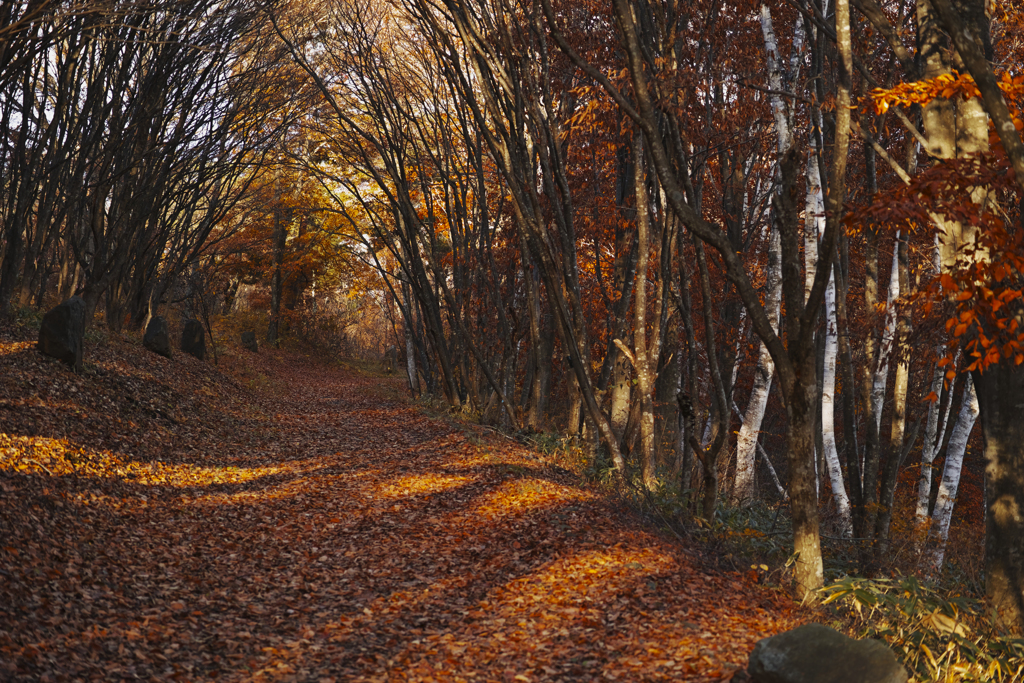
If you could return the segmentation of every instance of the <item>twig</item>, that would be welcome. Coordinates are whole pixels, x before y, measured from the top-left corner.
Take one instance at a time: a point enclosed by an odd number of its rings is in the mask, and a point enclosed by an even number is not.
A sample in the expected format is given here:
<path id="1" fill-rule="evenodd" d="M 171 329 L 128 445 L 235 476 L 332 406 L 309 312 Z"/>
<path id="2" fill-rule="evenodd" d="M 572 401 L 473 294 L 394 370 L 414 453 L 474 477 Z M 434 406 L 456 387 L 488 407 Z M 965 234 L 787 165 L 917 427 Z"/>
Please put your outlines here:
<path id="1" fill-rule="evenodd" d="M 51 476 L 55 476 L 53 472 L 43 465 L 37 461 L 30 459 L 24 458 L 21 462 L 26 462 L 37 466 L 47 472 Z"/>

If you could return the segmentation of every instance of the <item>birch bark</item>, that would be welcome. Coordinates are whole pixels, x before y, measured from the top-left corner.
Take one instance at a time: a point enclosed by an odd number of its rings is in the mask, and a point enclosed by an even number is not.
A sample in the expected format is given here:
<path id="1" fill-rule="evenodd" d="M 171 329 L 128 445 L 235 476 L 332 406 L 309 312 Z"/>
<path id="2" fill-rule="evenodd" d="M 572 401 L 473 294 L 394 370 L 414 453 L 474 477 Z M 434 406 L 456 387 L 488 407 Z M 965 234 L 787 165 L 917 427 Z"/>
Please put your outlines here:
<path id="1" fill-rule="evenodd" d="M 878 365 L 873 380 L 871 401 L 872 413 L 876 430 L 880 430 L 885 395 L 889 370 L 889 362 L 895 343 L 895 338 L 897 317 L 894 302 L 900 295 L 898 268 L 898 247 L 901 235 L 897 232 L 893 253 L 892 264 L 886 302 L 886 317 L 884 330 L 882 335 Z"/>
<path id="2" fill-rule="evenodd" d="M 828 283 L 825 293 L 825 340 L 821 403 L 822 416 L 821 425 L 825 465 L 827 469 L 840 523 L 840 534 L 845 537 L 853 536 L 852 514 L 839 459 L 834 426 L 834 405 L 838 344 L 836 313 L 836 293 L 834 273 L 830 269 Z M 805 220 L 810 228 L 805 230 L 805 245 L 806 273 L 813 274 L 817 258 L 817 244 L 819 235 L 824 235 L 825 223 L 824 201 L 817 160 L 817 145 L 812 141 L 812 153 L 809 157 L 807 167 L 807 191 Z M 811 280 L 805 280 L 807 292 L 814 279 L 811 274 Z"/>
<path id="3" fill-rule="evenodd" d="M 956 498 L 965 452 L 971 432 L 980 412 L 979 403 L 971 376 L 967 375 L 961 408 L 948 445 L 942 479 L 932 517 L 933 523 L 929 533 L 929 542 L 930 550 L 927 560 L 929 570 L 937 574 L 941 571 L 949 530 L 952 513 Z"/>
<path id="4" fill-rule="evenodd" d="M 733 504 L 747 504 L 755 498 L 755 467 L 759 435 L 769 396 L 774 374 L 774 363 L 766 345 L 762 342 L 759 346 L 758 361 L 755 372 L 752 390 L 737 438 L 737 462 L 733 490 Z M 771 232 L 769 242 L 767 288 L 765 308 L 773 329 L 778 331 L 781 297 L 781 240 L 777 230 L 770 228 Z"/>
<path id="5" fill-rule="evenodd" d="M 940 402 L 937 398 L 929 404 L 924 438 L 922 443 L 921 470 L 918 486 L 918 498 L 916 510 L 916 520 L 919 527 L 928 522 L 929 516 L 928 512 L 932 479 L 932 467 L 937 451 L 937 435 L 941 433 L 939 427 L 941 408 Z M 931 387 L 931 393 L 937 397 L 941 394 L 944 374 L 942 367 L 935 366 Z"/>
<path id="6" fill-rule="evenodd" d="M 767 346 L 762 340 L 759 346 L 758 358 L 752 390 L 737 438 L 737 465 L 732 498 L 733 505 L 751 502 L 755 496 L 755 469 L 758 439 L 773 379 L 775 367 Z M 768 64 L 769 86 L 772 91 L 771 100 L 777 135 L 777 151 L 780 158 L 792 145 L 791 123 L 792 113 L 780 93 L 784 92 L 782 63 L 769 7 L 762 5 L 760 14 Z M 782 292 L 781 261 L 781 242 L 778 230 L 771 224 L 770 229 L 765 310 L 773 331 L 778 331 Z M 798 73 L 799 63 L 797 57 L 802 50 L 803 36 L 802 25 L 797 24 L 793 45 L 793 71 Z M 792 80 L 796 73 L 789 73 L 786 80 Z"/>

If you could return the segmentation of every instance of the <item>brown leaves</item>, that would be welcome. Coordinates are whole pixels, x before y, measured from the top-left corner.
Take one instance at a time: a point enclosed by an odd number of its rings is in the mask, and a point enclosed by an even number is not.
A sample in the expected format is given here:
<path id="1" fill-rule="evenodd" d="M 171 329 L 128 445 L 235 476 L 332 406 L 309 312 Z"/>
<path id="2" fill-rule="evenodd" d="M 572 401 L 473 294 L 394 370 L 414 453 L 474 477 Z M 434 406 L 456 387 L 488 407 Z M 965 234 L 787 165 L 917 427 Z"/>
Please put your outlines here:
<path id="1" fill-rule="evenodd" d="M 137 347 L 116 344 L 95 351 L 97 373 L 73 378 L 58 364 L 38 363 L 32 353 L 0 355 L 1 378 L 18 374 L 38 387 L 76 383 L 76 398 L 58 410 L 55 392 L 39 391 L 47 410 L 27 416 L 24 385 L 0 379 L 3 414 L 0 515 L 0 678 L 15 680 L 105 680 L 134 677 L 170 680 L 378 681 L 717 680 L 730 676 L 759 638 L 791 625 L 793 618 L 776 594 L 744 584 L 742 577 L 704 572 L 692 564 L 683 549 L 641 528 L 597 493 L 581 488 L 517 445 L 429 419 L 378 391 L 375 381 L 282 354 L 238 357 L 228 363 L 262 363 L 274 393 L 248 394 L 229 378 L 187 359 L 154 362 Z M 134 405 L 122 387 L 148 363 L 147 389 L 134 385 Z M 106 405 L 105 423 L 89 423 L 87 406 Z M 172 406 L 180 425 L 140 405 Z M 159 425 L 173 437 L 150 439 Z"/>

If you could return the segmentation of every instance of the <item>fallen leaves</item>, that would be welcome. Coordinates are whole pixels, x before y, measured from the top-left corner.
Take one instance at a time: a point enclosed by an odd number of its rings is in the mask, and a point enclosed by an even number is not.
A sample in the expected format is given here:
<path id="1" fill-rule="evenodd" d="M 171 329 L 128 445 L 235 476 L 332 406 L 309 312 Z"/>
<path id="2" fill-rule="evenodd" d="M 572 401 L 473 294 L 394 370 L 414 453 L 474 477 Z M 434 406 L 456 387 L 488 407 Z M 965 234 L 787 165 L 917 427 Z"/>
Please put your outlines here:
<path id="1" fill-rule="evenodd" d="M 286 354 L 236 357 L 237 375 L 257 369 L 269 379 L 257 393 L 189 357 L 165 360 L 121 342 L 91 351 L 91 370 L 78 377 L 36 355 L 25 341 L 0 344 L 0 573 L 0 678 L 15 680 L 106 680 L 141 677 L 161 680 L 376 681 L 721 680 L 744 663 L 755 640 L 795 624 L 787 603 L 776 594 L 744 582 L 743 576 L 709 573 L 693 563 L 685 549 L 646 530 L 596 491 L 586 490 L 518 445 L 491 436 L 474 438 L 386 397 L 376 380 Z"/>

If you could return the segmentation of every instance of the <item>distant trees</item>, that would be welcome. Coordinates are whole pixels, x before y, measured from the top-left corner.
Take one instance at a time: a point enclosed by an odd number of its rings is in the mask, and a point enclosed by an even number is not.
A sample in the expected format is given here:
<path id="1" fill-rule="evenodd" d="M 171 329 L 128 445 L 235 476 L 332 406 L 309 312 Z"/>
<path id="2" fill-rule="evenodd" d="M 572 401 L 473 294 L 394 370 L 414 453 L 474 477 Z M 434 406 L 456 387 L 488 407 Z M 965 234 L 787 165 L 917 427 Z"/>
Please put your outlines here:
<path id="1" fill-rule="evenodd" d="M 652 489 L 674 479 L 684 499 L 710 519 L 721 491 L 738 504 L 757 498 L 757 452 L 772 478 L 781 470 L 796 532 L 798 594 L 805 596 L 822 583 L 818 510 L 831 498 L 839 535 L 860 537 L 864 567 L 878 566 L 887 547 L 899 477 L 925 423 L 926 469 L 951 440 L 953 460 L 966 434 L 947 440 L 953 394 L 921 409 L 910 397 L 933 390 L 932 365 L 907 353 L 913 337 L 937 333 L 925 318 L 912 327 L 907 307 L 928 277 L 911 276 L 932 262 L 929 233 L 899 220 L 876 222 L 847 217 L 851 200 L 862 216 L 881 215 L 878 194 L 912 183 L 916 174 L 960 153 L 932 149 L 945 125 L 940 104 L 912 102 L 909 112 L 876 110 L 866 92 L 883 85 L 947 74 L 929 60 L 948 59 L 931 3 L 921 0 L 912 12 L 869 2 L 823 4 L 613 3 L 609 7 L 537 2 L 450 0 L 392 5 L 336 0 L 315 6 L 284 6 L 271 17 L 276 31 L 324 98 L 314 129 L 329 145 L 329 161 L 309 166 L 353 223 L 365 226 L 365 246 L 402 314 L 408 356 L 452 405 L 536 429 L 557 414 L 564 429 L 587 437 L 615 475 Z M 784 408 L 788 439 L 765 448 L 762 426 L 766 413 Z M 907 47 L 893 25 L 914 24 L 918 48 Z M 922 502 L 930 509 L 932 477 L 922 474 Z M 980 100 L 967 98 L 957 108 L 981 112 Z M 928 220 L 949 232 L 940 210 Z M 769 400 L 774 377 L 781 403 Z"/>
<path id="2" fill-rule="evenodd" d="M 516 430 L 559 430 L 582 438 L 595 469 L 639 490 L 675 491 L 685 512 L 712 519 L 720 502 L 790 501 L 798 596 L 810 597 L 823 580 L 819 529 L 856 544 L 866 572 L 885 565 L 895 514 L 906 495 L 922 558 L 940 562 L 976 416 L 986 439 L 989 594 L 1011 623 L 1023 624 L 1019 509 L 1022 337 L 1019 178 L 1024 178 L 1018 9 L 988 17 L 980 0 L 740 2 L 569 3 L 553 0 L 324 0 L 314 3 L 190 3 L 114 4 L 90 12 L 74 5 L 7 6 L 0 76 L 3 137 L 1 306 L 40 300 L 47 291 L 80 289 L 94 306 L 104 303 L 108 325 L 138 324 L 174 275 L 199 266 L 270 286 L 271 335 L 306 267 L 304 248 L 344 256 L 353 276 L 310 280 L 370 292 L 395 323 L 393 344 L 404 349 L 409 388 L 442 396 L 449 406 Z"/>

